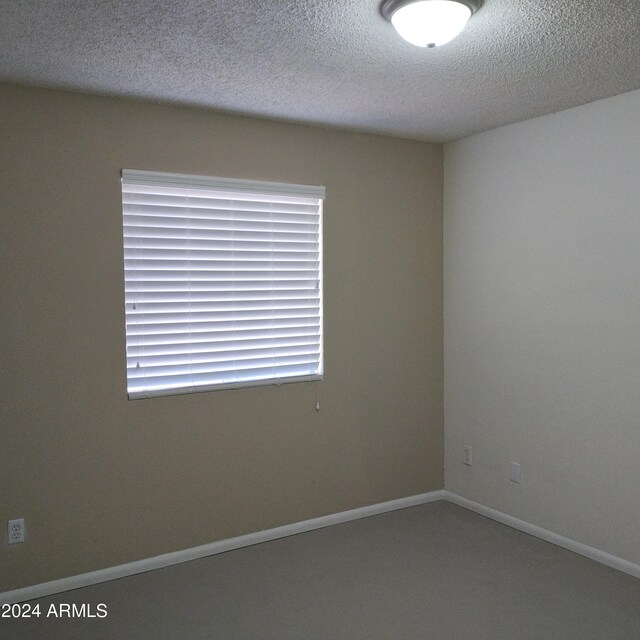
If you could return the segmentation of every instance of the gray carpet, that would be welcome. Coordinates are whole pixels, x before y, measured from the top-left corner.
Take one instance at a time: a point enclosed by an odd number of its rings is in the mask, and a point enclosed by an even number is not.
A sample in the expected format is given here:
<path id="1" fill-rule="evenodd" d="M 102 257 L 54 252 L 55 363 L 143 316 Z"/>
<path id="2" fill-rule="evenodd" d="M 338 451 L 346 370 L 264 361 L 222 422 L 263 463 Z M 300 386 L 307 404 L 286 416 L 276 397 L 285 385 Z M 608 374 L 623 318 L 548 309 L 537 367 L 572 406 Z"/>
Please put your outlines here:
<path id="1" fill-rule="evenodd" d="M 640 640 L 640 580 L 624 574 L 445 502 L 437 502 L 347 523 L 39 600 L 43 612 L 53 603 L 105 603 L 109 614 L 103 619 L 49 619 L 10 621 L 0 618 L 0 639 L 22 639 L 251 640 Z"/>

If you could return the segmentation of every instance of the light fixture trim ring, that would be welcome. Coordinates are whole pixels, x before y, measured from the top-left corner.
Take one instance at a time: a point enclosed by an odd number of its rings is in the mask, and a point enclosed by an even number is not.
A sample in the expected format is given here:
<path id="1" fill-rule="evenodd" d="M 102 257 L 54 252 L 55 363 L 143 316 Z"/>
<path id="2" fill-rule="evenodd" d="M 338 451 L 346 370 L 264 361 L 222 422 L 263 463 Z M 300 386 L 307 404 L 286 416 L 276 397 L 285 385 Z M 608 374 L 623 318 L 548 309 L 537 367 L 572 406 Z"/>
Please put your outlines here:
<path id="1" fill-rule="evenodd" d="M 407 5 L 415 3 L 420 0 L 385 0 L 381 5 L 380 10 L 383 16 L 390 22 L 393 15 L 397 10 Z M 483 0 L 448 0 L 450 1 L 467 6 L 470 10 L 472 15 L 481 7 Z"/>

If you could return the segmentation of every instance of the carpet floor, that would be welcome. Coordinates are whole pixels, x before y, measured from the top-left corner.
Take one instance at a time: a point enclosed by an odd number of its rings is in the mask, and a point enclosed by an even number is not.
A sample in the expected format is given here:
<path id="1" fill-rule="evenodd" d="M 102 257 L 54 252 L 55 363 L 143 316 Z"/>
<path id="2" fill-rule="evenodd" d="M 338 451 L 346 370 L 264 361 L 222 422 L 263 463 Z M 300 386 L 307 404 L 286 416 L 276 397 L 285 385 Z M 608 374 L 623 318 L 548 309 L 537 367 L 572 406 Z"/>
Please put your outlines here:
<path id="1" fill-rule="evenodd" d="M 26 620 L 0 619 L 0 638 L 15 640 L 99 640 L 575 640 L 640 640 L 640 580 L 446 502 L 441 501 L 341 524 L 38 600 L 42 614 L 59 610 L 61 604 L 89 605 L 95 613 L 98 604 L 106 605 L 106 618 L 39 617 Z"/>

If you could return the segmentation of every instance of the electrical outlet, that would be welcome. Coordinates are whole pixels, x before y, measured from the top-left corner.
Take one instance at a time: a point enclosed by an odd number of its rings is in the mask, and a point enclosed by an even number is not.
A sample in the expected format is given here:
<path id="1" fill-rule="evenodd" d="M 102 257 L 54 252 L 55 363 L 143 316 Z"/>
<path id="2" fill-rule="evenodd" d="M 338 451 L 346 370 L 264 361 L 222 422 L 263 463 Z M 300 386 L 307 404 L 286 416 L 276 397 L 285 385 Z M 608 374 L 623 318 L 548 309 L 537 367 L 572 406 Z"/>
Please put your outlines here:
<path id="1" fill-rule="evenodd" d="M 463 463 L 468 466 L 472 466 L 472 446 L 470 445 L 463 444 Z"/>
<path id="2" fill-rule="evenodd" d="M 522 478 L 521 465 L 512 461 L 511 463 L 510 480 L 515 483 L 520 483 Z"/>
<path id="3" fill-rule="evenodd" d="M 13 544 L 20 543 L 24 542 L 25 536 L 25 524 L 24 519 L 20 519 L 8 520 L 7 531 L 7 536 L 8 544 Z"/>

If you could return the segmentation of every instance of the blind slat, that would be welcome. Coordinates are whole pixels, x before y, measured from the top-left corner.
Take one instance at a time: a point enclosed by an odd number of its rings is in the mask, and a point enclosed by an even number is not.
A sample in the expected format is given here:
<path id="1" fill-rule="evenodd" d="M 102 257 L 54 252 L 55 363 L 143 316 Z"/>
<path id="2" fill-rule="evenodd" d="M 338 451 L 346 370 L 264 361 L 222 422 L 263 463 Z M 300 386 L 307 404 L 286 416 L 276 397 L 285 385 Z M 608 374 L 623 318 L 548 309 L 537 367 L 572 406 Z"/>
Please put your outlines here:
<path id="1" fill-rule="evenodd" d="M 225 259 L 209 260 L 196 256 L 192 259 L 157 260 L 152 257 L 130 258 L 125 258 L 125 270 L 145 271 L 179 272 L 185 274 L 184 278 L 187 279 L 194 271 L 211 273 L 233 271 L 237 271 L 261 273 L 275 271 L 308 272 L 314 275 L 317 273 L 316 261 L 310 260 L 283 260 L 266 258 L 261 260 L 238 260 L 231 251 L 229 256 Z"/>
<path id="2" fill-rule="evenodd" d="M 320 324 L 313 325 L 293 326 L 275 329 L 270 327 L 266 328 L 246 328 L 242 330 L 225 331 L 178 334 L 177 333 L 161 334 L 135 335 L 135 342 L 127 345 L 127 354 L 143 353 L 142 349 L 148 347 L 187 345 L 191 344 L 197 347 L 202 344 L 208 342 L 228 343 L 237 337 L 238 332 L 242 331 L 242 340 L 261 339 L 268 340 L 272 338 L 308 336 L 320 336 Z"/>
<path id="3" fill-rule="evenodd" d="M 153 365 L 149 366 L 145 363 L 144 368 L 133 366 L 128 369 L 128 376 L 134 380 L 150 378 L 157 378 L 161 376 L 170 376 L 213 373 L 214 374 L 242 371 L 259 368 L 270 369 L 294 365 L 308 365 L 318 358 L 319 352 L 309 352 L 297 355 L 277 354 L 269 354 L 263 357 L 234 357 L 226 359 L 222 358 L 210 361 L 200 362 L 191 361 L 184 364 L 172 365 Z"/>
<path id="4" fill-rule="evenodd" d="M 127 366 L 135 366 L 143 358 L 145 365 L 162 365 L 188 363 L 192 357 L 194 362 L 210 362 L 216 359 L 229 359 L 229 354 L 236 354 L 240 357 L 248 357 L 252 355 L 258 355 L 273 351 L 278 353 L 289 355 L 317 352 L 319 348 L 319 336 L 313 339 L 304 337 L 301 342 L 290 339 L 276 341 L 253 341 L 249 344 L 237 345 L 235 350 L 225 350 L 221 345 L 217 345 L 218 349 L 214 357 L 210 351 L 212 343 L 206 343 L 185 349 L 176 353 L 175 349 L 166 353 L 154 353 L 153 349 L 145 349 L 144 356 L 140 357 L 127 357 Z"/>
<path id="5" fill-rule="evenodd" d="M 266 219 L 278 222 L 303 223 L 312 222 L 316 219 L 315 207 L 308 205 L 289 205 L 285 204 L 275 205 L 268 203 L 242 203 L 240 207 L 234 201 L 204 200 L 196 201 L 192 199 L 185 203 L 183 198 L 174 199 L 161 202 L 149 202 L 135 196 L 131 198 L 123 198 L 123 212 L 128 215 L 170 217 L 174 218 L 233 220 L 239 219 L 246 220 L 262 221 Z"/>
<path id="6" fill-rule="evenodd" d="M 269 219 L 268 215 L 259 220 L 245 219 L 240 216 L 230 219 L 217 219 L 210 217 L 198 217 L 186 216 L 182 217 L 170 216 L 141 216 L 125 211 L 124 216 L 125 229 L 129 230 L 150 228 L 157 229 L 214 230 L 233 231 L 237 232 L 248 231 L 269 233 L 314 234 L 317 230 L 317 224 L 312 222 L 304 221 L 297 223 L 273 221 Z"/>
<path id="7" fill-rule="evenodd" d="M 190 300 L 190 309 L 194 313 L 213 311 L 252 311 L 272 309 L 279 309 L 317 308 L 319 304 L 319 298 L 306 297 L 278 299 L 249 300 L 239 299 L 200 301 Z M 136 303 L 137 310 L 143 310 L 146 314 L 167 313 L 175 311 L 175 301 L 146 301 Z M 129 300 L 129 304 L 132 308 L 134 303 Z"/>
<path id="8" fill-rule="evenodd" d="M 305 375 L 314 375 L 314 359 L 305 362 L 286 364 L 276 366 L 268 364 L 248 366 L 244 368 L 238 367 L 230 370 L 178 373 L 171 375 L 148 376 L 144 378 L 130 378 L 134 390 L 140 390 L 145 387 L 150 388 L 169 383 L 173 385 L 194 386 L 201 384 L 210 384 L 236 382 L 240 388 L 244 380 L 252 380 L 261 379 L 277 381 L 280 377 L 284 378 L 288 375 L 296 376 Z"/>

